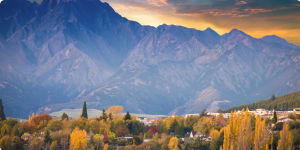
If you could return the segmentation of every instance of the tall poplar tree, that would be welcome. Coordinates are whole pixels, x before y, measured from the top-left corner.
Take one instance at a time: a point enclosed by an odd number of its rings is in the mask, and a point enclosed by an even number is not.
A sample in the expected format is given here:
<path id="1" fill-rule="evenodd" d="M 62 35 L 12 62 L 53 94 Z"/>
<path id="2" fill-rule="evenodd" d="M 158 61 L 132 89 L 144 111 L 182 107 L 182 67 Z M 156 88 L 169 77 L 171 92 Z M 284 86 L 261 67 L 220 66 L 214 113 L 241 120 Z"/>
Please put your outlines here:
<path id="1" fill-rule="evenodd" d="M 5 117 L 4 109 L 2 101 L 2 99 L 0 99 L 0 121 L 6 120 L 6 115 Z"/>
<path id="2" fill-rule="evenodd" d="M 87 108 L 86 103 L 85 101 L 83 105 L 82 113 L 81 117 L 88 118 Z"/>

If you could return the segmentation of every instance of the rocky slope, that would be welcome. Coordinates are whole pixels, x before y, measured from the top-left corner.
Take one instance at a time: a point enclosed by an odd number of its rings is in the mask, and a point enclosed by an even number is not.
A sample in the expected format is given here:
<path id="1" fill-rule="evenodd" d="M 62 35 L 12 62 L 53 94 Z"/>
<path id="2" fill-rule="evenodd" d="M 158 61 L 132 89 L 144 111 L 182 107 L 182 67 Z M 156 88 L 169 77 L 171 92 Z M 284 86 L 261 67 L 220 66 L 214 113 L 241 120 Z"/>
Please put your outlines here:
<path id="1" fill-rule="evenodd" d="M 6 111 L 11 116 L 27 116 L 31 111 L 50 112 L 65 108 L 80 108 L 83 101 L 87 101 L 88 107 L 100 109 L 113 105 L 122 105 L 131 112 L 159 114 L 200 112 L 202 108 L 217 109 L 249 102 L 256 99 L 266 98 L 273 94 L 282 94 L 295 91 L 300 89 L 300 47 L 288 43 L 284 40 L 275 36 L 267 36 L 261 39 L 256 39 L 236 29 L 224 35 L 219 35 L 210 28 L 203 31 L 170 25 L 162 25 L 156 28 L 148 26 L 143 26 L 136 22 L 127 20 L 115 12 L 107 3 L 103 3 L 96 0 L 44 0 L 39 4 L 30 2 L 26 0 L 4 0 L 0 5 L 0 94 L 3 99 Z"/>

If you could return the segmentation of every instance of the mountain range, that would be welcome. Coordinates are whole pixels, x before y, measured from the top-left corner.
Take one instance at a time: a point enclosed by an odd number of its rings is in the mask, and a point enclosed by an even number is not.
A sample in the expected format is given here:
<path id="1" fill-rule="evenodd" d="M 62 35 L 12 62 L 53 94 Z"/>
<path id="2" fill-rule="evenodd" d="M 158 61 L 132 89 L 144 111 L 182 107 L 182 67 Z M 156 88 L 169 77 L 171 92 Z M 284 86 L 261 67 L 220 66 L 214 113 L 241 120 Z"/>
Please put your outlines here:
<path id="1" fill-rule="evenodd" d="M 83 101 L 87 102 L 87 107 L 100 109 L 115 105 L 121 105 L 128 111 L 135 113 L 170 114 L 199 113 L 203 108 L 213 111 L 219 108 L 227 108 L 231 106 L 242 104 L 269 97 L 273 94 L 280 95 L 300 90 L 300 47 L 289 43 L 285 40 L 274 35 L 259 38 L 255 38 L 237 29 L 233 29 L 228 33 L 220 35 L 210 28 L 202 31 L 175 25 L 163 25 L 156 27 L 142 25 L 137 22 L 128 20 L 116 13 L 110 5 L 97 0 L 44 0 L 39 3 L 23 0 L 3 0 L 0 5 L 0 96 L 3 100 L 6 114 L 13 117 L 25 117 L 32 112 L 51 112 L 69 108 L 81 108 Z"/>

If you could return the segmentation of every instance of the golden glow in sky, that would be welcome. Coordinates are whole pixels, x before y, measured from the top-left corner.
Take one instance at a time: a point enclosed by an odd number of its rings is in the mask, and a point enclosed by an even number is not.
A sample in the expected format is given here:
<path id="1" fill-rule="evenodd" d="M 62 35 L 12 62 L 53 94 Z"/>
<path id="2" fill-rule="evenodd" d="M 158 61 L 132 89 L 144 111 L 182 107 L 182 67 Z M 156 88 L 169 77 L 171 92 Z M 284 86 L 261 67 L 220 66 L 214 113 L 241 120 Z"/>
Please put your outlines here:
<path id="1" fill-rule="evenodd" d="M 236 28 L 243 31 L 252 36 L 260 38 L 266 35 L 276 35 L 285 39 L 294 44 L 300 45 L 300 3 L 296 0 L 253 0 L 249 1 L 245 0 L 225 0 L 221 1 L 217 0 L 203 0 L 199 1 L 191 0 L 103 0 L 109 3 L 115 10 L 117 12 L 128 19 L 136 21 L 144 25 L 158 26 L 162 24 L 168 24 L 181 25 L 187 27 L 203 30 L 209 27 L 221 34 L 228 33 L 231 29 Z"/>

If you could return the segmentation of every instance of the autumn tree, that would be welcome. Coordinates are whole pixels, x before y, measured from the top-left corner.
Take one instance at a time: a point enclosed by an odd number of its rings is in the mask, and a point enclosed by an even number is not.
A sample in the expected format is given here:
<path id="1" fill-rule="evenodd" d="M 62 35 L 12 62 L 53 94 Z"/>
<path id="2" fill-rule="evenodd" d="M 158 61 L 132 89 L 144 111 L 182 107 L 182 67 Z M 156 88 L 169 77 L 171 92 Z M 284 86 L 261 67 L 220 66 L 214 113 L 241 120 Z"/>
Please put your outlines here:
<path id="1" fill-rule="evenodd" d="M 115 132 L 117 137 L 123 137 L 129 134 L 129 131 L 127 127 L 123 125 L 119 125 L 121 126 L 118 126 Z"/>
<path id="2" fill-rule="evenodd" d="M 104 143 L 103 141 L 104 137 L 103 135 L 97 134 L 93 136 L 93 141 L 95 145 L 95 150 L 100 150 L 102 146 Z"/>
<path id="3" fill-rule="evenodd" d="M 120 119 L 121 117 L 121 115 L 123 111 L 123 107 L 121 106 L 112 106 L 107 109 L 107 113 L 110 114 L 111 114 L 111 116 L 109 115 L 111 120 L 114 118 L 115 119 Z"/>
<path id="4" fill-rule="evenodd" d="M 292 142 L 293 140 L 292 134 L 288 129 L 288 124 L 286 124 L 288 123 L 284 124 L 282 131 L 280 131 L 280 140 L 278 142 L 277 150 L 292 150 L 293 148 Z"/>
<path id="5" fill-rule="evenodd" d="M 168 146 L 169 150 L 180 150 L 178 146 L 179 145 L 179 141 L 178 138 L 174 137 L 172 137 L 169 142 Z"/>
<path id="6" fill-rule="evenodd" d="M 70 150 L 86 150 L 87 148 L 87 135 L 86 131 L 78 129 L 79 128 L 77 128 L 73 130 L 70 136 Z"/>
<path id="7" fill-rule="evenodd" d="M 57 141 L 53 141 L 50 146 L 50 150 L 59 150 L 59 146 Z"/>
<path id="8" fill-rule="evenodd" d="M 47 129 L 53 131 L 57 131 L 62 129 L 63 125 L 64 124 L 60 121 L 62 120 L 57 119 L 54 119 L 50 120 L 47 126 Z"/>
<path id="9" fill-rule="evenodd" d="M 87 108 L 86 103 L 85 101 L 83 105 L 82 113 L 81 117 L 86 118 L 88 118 Z"/>

